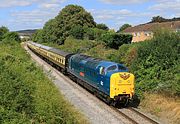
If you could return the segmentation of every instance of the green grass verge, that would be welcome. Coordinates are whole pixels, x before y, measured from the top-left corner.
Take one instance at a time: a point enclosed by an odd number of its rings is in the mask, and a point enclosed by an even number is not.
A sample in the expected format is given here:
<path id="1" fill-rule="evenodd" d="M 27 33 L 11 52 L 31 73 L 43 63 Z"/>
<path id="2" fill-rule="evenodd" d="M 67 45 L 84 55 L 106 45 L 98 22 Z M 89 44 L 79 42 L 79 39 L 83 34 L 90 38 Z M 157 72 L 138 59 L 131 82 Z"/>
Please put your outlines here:
<path id="1" fill-rule="evenodd" d="M 45 76 L 41 68 L 36 67 L 35 63 L 30 60 L 30 56 L 21 48 L 20 44 L 16 43 L 2 43 L 1 41 L 0 46 L 0 123 L 5 124 L 14 124 L 39 123 L 56 124 L 88 123 L 86 119 L 71 105 L 66 101 L 52 82 Z"/>

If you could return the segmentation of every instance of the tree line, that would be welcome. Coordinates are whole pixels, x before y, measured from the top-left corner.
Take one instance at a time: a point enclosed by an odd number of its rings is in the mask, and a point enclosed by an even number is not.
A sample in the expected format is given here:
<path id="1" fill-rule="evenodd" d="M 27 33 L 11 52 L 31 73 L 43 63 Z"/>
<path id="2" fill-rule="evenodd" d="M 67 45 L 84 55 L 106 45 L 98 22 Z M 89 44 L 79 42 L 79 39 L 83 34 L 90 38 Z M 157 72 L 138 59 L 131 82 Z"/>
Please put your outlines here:
<path id="1" fill-rule="evenodd" d="M 76 39 L 86 39 L 95 41 L 100 42 L 105 42 L 108 47 L 114 48 L 116 49 L 121 45 L 125 43 L 131 43 L 132 37 L 132 35 L 126 34 L 116 33 L 115 31 L 109 30 L 108 26 L 104 24 L 97 24 L 94 20 L 93 16 L 82 7 L 77 5 L 68 5 L 60 11 L 58 15 L 53 19 L 51 19 L 47 22 L 45 24 L 43 28 L 43 29 L 36 30 L 38 31 L 33 35 L 33 41 L 38 42 L 51 42 L 56 43 L 60 45 L 64 44 L 65 40 L 69 37 L 72 37 Z"/>

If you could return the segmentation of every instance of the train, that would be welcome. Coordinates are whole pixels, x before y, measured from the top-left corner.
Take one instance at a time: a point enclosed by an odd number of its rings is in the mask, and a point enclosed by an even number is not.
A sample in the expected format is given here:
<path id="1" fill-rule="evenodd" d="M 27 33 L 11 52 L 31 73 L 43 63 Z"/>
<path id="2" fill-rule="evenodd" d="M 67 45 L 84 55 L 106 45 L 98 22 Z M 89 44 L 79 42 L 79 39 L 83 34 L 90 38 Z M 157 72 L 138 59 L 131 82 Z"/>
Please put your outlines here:
<path id="1" fill-rule="evenodd" d="M 39 56 L 46 61 L 59 70 L 64 74 L 68 75 L 74 81 L 82 86 L 95 95 L 100 98 L 108 104 L 114 106 L 121 105 L 125 106 L 129 104 L 133 99 L 133 97 L 135 93 L 134 84 L 135 80 L 135 76 L 131 73 L 128 72 L 128 68 L 122 64 L 117 63 L 97 58 L 93 58 L 93 57 L 81 54 L 76 54 L 65 52 L 59 49 L 47 46 L 30 41 L 27 44 L 28 48 Z"/>

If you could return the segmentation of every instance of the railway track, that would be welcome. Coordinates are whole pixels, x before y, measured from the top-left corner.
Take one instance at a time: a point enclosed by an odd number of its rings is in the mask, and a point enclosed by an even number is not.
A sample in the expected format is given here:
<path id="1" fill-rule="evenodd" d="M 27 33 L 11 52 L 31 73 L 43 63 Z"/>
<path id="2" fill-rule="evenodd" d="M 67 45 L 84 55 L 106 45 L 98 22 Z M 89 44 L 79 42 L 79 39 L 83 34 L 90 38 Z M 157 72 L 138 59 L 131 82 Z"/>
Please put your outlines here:
<path id="1" fill-rule="evenodd" d="M 118 113 L 129 121 L 134 124 L 139 124 L 139 123 L 135 121 L 135 120 L 130 117 L 128 117 L 130 116 L 122 112 L 118 109 L 111 106 L 111 110 L 112 109 Z"/>
<path id="2" fill-rule="evenodd" d="M 130 111 L 138 116 L 139 116 L 144 120 L 151 124 L 160 124 L 160 123 L 151 118 L 147 116 L 143 113 L 134 108 L 130 107 L 125 109 L 129 111 Z M 132 115 L 130 115 L 125 112 L 124 112 L 120 109 L 115 108 L 111 106 L 111 110 L 112 109 L 128 120 L 130 122 L 133 124 L 142 124 L 140 123 L 144 124 L 145 122 L 144 121 L 140 122 L 138 120 L 139 117 L 136 118 L 136 119 L 132 117 L 130 116 Z"/>
<path id="3" fill-rule="evenodd" d="M 129 110 L 137 114 L 148 121 L 153 124 L 158 124 L 160 123 L 151 118 L 147 116 L 143 113 L 134 108 L 131 107 L 127 109 L 129 109 Z"/>
<path id="4" fill-rule="evenodd" d="M 111 109 L 115 111 L 131 123 L 134 124 L 142 124 L 140 123 L 144 124 L 144 122 L 139 122 L 137 117 L 136 119 L 132 117 L 131 118 L 131 114 L 127 114 L 127 113 L 122 111 L 122 109 L 118 109 L 112 106 L 110 106 Z M 137 110 L 131 107 L 127 108 L 126 109 L 128 110 L 140 117 L 147 121 L 151 124 L 158 124 L 160 123 L 150 118 L 141 112 L 140 112 Z M 58 73 L 59 71 L 55 69 L 54 71 L 61 77 L 68 82 L 70 81 L 68 80 L 66 75 L 64 75 L 64 77 Z M 73 84 L 72 86 L 75 88 L 76 88 Z"/>

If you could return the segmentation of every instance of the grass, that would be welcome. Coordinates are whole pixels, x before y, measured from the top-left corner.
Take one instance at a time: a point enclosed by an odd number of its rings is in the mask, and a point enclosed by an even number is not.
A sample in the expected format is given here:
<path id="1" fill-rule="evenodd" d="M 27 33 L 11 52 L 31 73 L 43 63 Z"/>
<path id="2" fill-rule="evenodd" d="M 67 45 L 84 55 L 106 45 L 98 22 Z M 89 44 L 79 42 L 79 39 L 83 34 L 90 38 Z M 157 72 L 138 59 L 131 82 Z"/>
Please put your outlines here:
<path id="1" fill-rule="evenodd" d="M 30 60 L 30 56 L 21 48 L 20 44 L 16 43 L 2 43 L 1 41 L 0 46 L 0 95 L 0 123 L 5 124 L 14 124 L 18 123 L 19 124 L 34 123 L 61 124 L 59 123 L 65 124 L 88 123 L 88 122 L 81 113 L 76 110 L 71 104 L 66 101 L 52 82 L 46 77 L 41 68 L 36 67 L 35 63 Z"/>
<path id="2" fill-rule="evenodd" d="M 167 95 L 157 94 L 153 94 L 145 93 L 144 96 L 144 100 L 141 102 L 140 107 L 147 111 L 148 112 L 157 116 L 168 123 L 175 124 L 179 124 L 180 120 L 180 100 L 177 96 L 177 98 L 172 98 L 165 96 Z"/>

